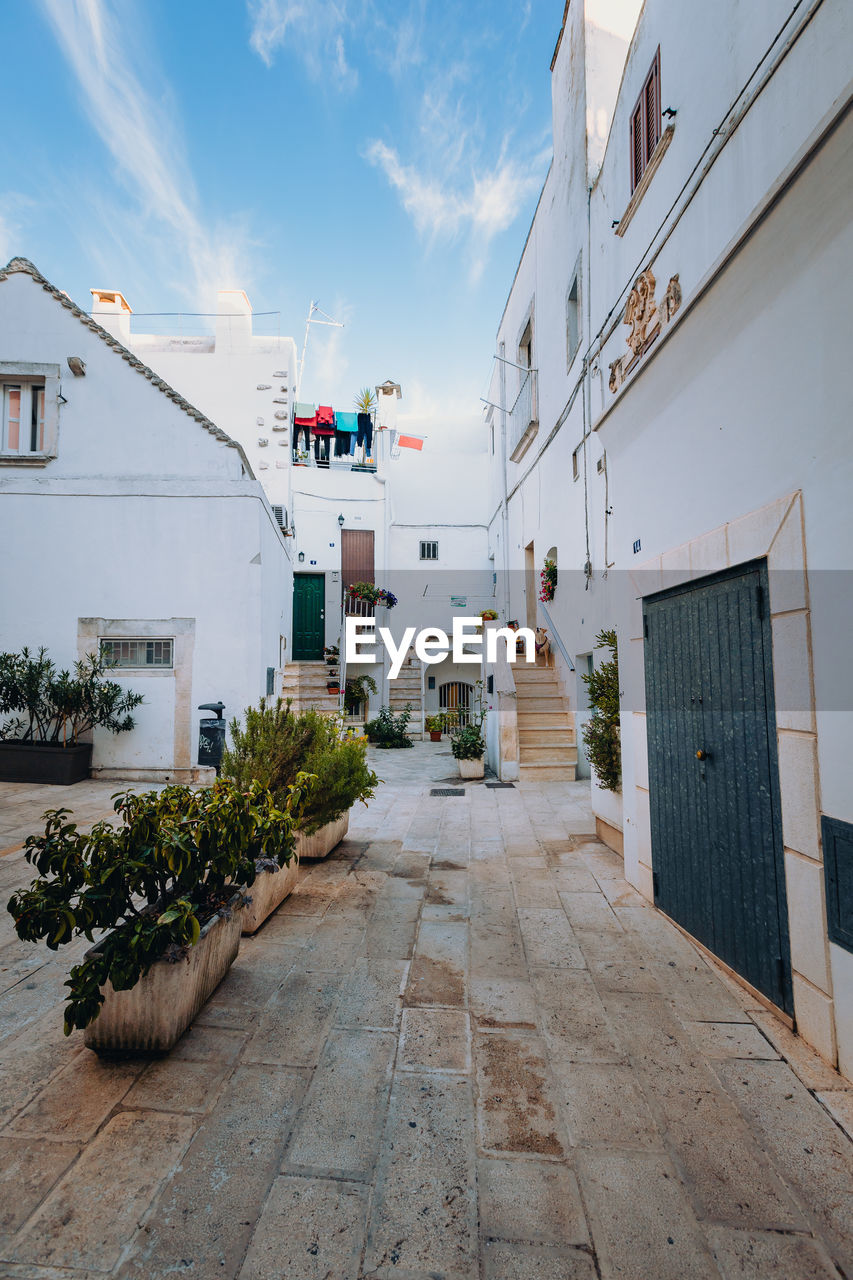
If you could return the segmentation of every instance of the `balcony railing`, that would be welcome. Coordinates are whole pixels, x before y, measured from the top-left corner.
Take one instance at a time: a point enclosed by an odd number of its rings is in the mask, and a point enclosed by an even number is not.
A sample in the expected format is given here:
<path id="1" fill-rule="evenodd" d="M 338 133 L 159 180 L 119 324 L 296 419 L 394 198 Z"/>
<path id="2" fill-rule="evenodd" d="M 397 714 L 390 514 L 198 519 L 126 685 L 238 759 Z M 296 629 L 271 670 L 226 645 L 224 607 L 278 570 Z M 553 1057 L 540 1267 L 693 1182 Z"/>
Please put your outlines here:
<path id="1" fill-rule="evenodd" d="M 312 449 L 309 454 L 305 455 L 304 451 L 293 459 L 293 466 L 304 466 L 312 469 L 342 471 L 364 471 L 375 472 L 377 468 L 375 456 L 369 455 L 362 460 L 362 450 L 358 449 L 356 455 L 330 456 L 328 460 L 322 459 L 316 459 Z"/>
<path id="2" fill-rule="evenodd" d="M 348 591 L 344 593 L 344 608 L 345 616 L 350 617 L 356 617 L 371 618 L 375 616 L 375 607 L 374 603 L 351 595 Z"/>
<path id="3" fill-rule="evenodd" d="M 511 460 L 516 461 L 521 458 L 538 430 L 538 405 L 537 370 L 531 369 L 524 372 L 517 396 L 509 412 L 508 435 Z"/>

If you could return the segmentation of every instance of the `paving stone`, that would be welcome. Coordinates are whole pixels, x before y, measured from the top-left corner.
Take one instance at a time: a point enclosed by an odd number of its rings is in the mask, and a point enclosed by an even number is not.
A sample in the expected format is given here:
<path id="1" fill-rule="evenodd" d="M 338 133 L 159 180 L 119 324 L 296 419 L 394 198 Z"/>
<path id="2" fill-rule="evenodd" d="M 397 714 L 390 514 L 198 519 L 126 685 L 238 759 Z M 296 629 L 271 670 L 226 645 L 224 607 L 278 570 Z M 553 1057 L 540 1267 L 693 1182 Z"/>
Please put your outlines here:
<path id="1" fill-rule="evenodd" d="M 283 913 L 280 906 L 263 924 L 260 930 L 253 937 L 242 937 L 239 957 L 243 958 L 253 945 L 262 948 L 269 944 L 296 947 L 304 946 L 310 939 L 322 918 L 312 915 L 303 916 Z"/>
<path id="2" fill-rule="evenodd" d="M 311 973 L 295 969 L 288 977 L 264 1010 L 257 1027 L 247 1044 L 243 1056 L 243 1061 L 295 1066 L 312 1065 L 318 1060 L 338 997 L 341 983 L 341 974 Z"/>
<path id="3" fill-rule="evenodd" d="M 723 1280 L 766 1280 L 770 1277 L 777 1277 L 781 1280 L 838 1280 L 838 1273 L 825 1251 L 818 1242 L 804 1236 L 750 1231 L 737 1231 L 721 1227 L 712 1227 L 707 1230 L 709 1244 Z"/>
<path id="4" fill-rule="evenodd" d="M 841 1076 L 799 1037 L 794 1034 L 778 1017 L 768 1010 L 753 1010 L 749 1016 L 760 1029 L 780 1055 L 785 1059 L 808 1090 L 832 1090 L 847 1086 L 848 1082 Z"/>
<path id="5" fill-rule="evenodd" d="M 466 1073 L 471 1072 L 471 1036 L 469 1016 L 467 1011 L 424 1008 L 406 1008 L 403 1012 L 398 1069 L 406 1070 Z"/>
<path id="6" fill-rule="evenodd" d="M 330 920 L 325 919 L 320 923 L 310 939 L 302 950 L 300 963 L 305 969 L 313 971 L 332 971 L 342 969 L 350 970 L 357 954 L 363 952 L 366 929 L 362 925 L 349 923 L 337 918 Z"/>
<path id="7" fill-rule="evenodd" d="M 633 1069 L 625 1064 L 575 1063 L 559 1074 L 559 1084 L 569 1136 L 574 1145 L 599 1148 L 664 1150 L 664 1143 L 661 1132 L 637 1083 Z"/>
<path id="8" fill-rule="evenodd" d="M 592 891 L 568 890 L 558 883 L 560 904 L 573 928 L 588 930 L 622 932 L 622 928 L 607 900 L 597 888 Z"/>
<path id="9" fill-rule="evenodd" d="M 466 1003 L 467 925 L 460 923 L 443 924 L 426 922 L 420 926 L 415 954 L 411 964 L 405 1002 L 412 1005 L 460 1006 Z"/>
<path id="10" fill-rule="evenodd" d="M 571 968 L 586 969 L 586 962 L 570 925 L 562 909 L 554 910 L 535 908 L 519 908 L 518 917 L 528 964 L 532 967 Z"/>
<path id="11" fill-rule="evenodd" d="M 81 1054 L 90 1052 L 84 1049 L 80 1032 L 66 1038 L 63 1033 L 62 1019 L 55 1007 L 37 1022 L 26 1028 L 17 1036 L 9 1038 L 0 1049 L 0 1127 L 18 1112 L 62 1070 Z"/>
<path id="12" fill-rule="evenodd" d="M 453 1277 L 476 1275 L 477 1229 L 474 1158 L 474 1111 L 470 1080 L 460 1076 L 400 1074 L 394 1081 L 386 1135 L 381 1152 L 370 1218 L 364 1268 L 365 1275 L 389 1273 L 404 1275 L 406 1271 Z"/>
<path id="13" fill-rule="evenodd" d="M 192 1117 L 129 1112 L 115 1115 L 50 1194 L 20 1235 L 12 1257 L 19 1262 L 110 1271 L 118 1262 L 128 1238 L 187 1147 L 197 1122 Z"/>
<path id="14" fill-rule="evenodd" d="M 12 1132 L 83 1142 L 91 1138 L 128 1091 L 146 1067 L 146 1061 L 113 1062 L 100 1060 L 94 1053 L 88 1051 L 75 1057 L 69 1064 L 16 1118 L 9 1127 Z"/>
<path id="15" fill-rule="evenodd" d="M 408 961 L 361 959 L 355 961 L 350 974 L 341 989 L 335 1019 L 337 1025 L 375 1029 L 394 1029 L 399 1025 L 402 1007 L 402 997 L 408 973 Z"/>
<path id="16" fill-rule="evenodd" d="M 169 1059 L 202 1063 L 211 1062 L 234 1063 L 238 1057 L 247 1039 L 246 1033 L 241 1030 L 232 1030 L 218 1027 L 214 1029 L 195 1023 L 188 1029 L 170 1052 Z"/>
<path id="17" fill-rule="evenodd" d="M 853 1088 L 842 1089 L 819 1092 L 817 1096 L 836 1122 L 845 1132 L 848 1137 L 853 1139 Z"/>
<path id="18" fill-rule="evenodd" d="M 780 1173 L 807 1207 L 835 1262 L 845 1271 L 853 1269 L 853 1146 L 825 1112 L 816 1108 L 812 1099 L 785 1062 L 750 1062 L 742 1060 L 717 1064 L 717 1071 L 773 1160 Z"/>
<path id="19" fill-rule="evenodd" d="M 672 959 L 661 962 L 652 961 L 650 967 L 660 991 L 674 1007 L 680 1018 L 687 1020 L 695 1020 L 748 1023 L 752 1014 L 747 1011 L 748 998 L 746 993 L 734 983 L 726 980 L 726 975 L 720 970 L 715 969 L 696 952 L 693 957 L 677 961 Z"/>
<path id="20" fill-rule="evenodd" d="M 610 1020 L 632 1061 L 642 1074 L 646 1086 L 664 1097 L 674 1081 L 677 1088 L 691 1089 L 696 1092 L 714 1092 L 716 1085 L 714 1074 L 704 1057 L 693 1043 L 684 1027 L 675 1017 L 667 1001 L 658 996 L 635 993 L 603 992 L 601 998 Z"/>
<path id="21" fill-rule="evenodd" d="M 391 1082 L 391 1075 L 397 1044 L 395 1035 L 386 1032 L 340 1029 L 330 1034 L 307 1095 L 301 1107 L 294 1133 L 286 1151 L 282 1172 L 323 1171 L 339 1177 L 364 1178 L 371 1173 L 379 1146 Z"/>
<path id="22" fill-rule="evenodd" d="M 6 1256 L 10 1237 L 39 1205 L 76 1157 L 81 1149 L 79 1143 L 46 1141 L 39 1138 L 30 1139 L 19 1136 L 0 1136 L 0 1256 Z"/>
<path id="23" fill-rule="evenodd" d="M 554 1067 L 558 1074 L 574 1062 L 619 1062 L 626 1056 L 617 1041 L 602 1000 L 589 973 L 581 970 L 541 970 L 531 970 L 531 979 L 534 989 L 542 1032 L 549 1049 Z"/>
<path id="24" fill-rule="evenodd" d="M 529 981 L 515 978 L 488 978 L 472 977 L 470 983 L 469 1000 L 471 1011 L 480 1028 L 501 1027 L 536 1030 L 536 1008 L 533 988 Z"/>
<path id="25" fill-rule="evenodd" d="M 480 1145 L 487 1151 L 537 1154 L 562 1158 L 566 1149 L 558 1108 L 542 1042 L 530 1033 L 492 1032 L 478 1034 L 475 1039 L 475 1061 L 478 1090 L 477 1113 Z"/>
<path id="26" fill-rule="evenodd" d="M 602 1280 L 652 1280 L 720 1280 L 717 1271 L 687 1199 L 668 1160 L 653 1154 L 596 1153 L 585 1151 L 578 1154 L 577 1165 L 581 1187 L 589 1213 L 592 1237 Z"/>
<path id="27" fill-rule="evenodd" d="M 730 1058 L 765 1059 L 777 1059 L 779 1055 L 770 1043 L 752 1023 L 701 1022 L 687 1021 L 685 1027 L 693 1041 L 706 1057 L 716 1060 L 725 1060 Z"/>
<path id="28" fill-rule="evenodd" d="M 417 930 L 417 916 L 410 921 L 397 921 L 393 915 L 381 918 L 375 915 L 367 929 L 364 944 L 364 953 L 370 960 L 409 960 L 413 954 Z"/>
<path id="29" fill-rule="evenodd" d="M 204 1113 L 214 1106 L 221 1084 L 232 1069 L 229 1062 L 218 1063 L 186 1061 L 170 1056 L 166 1059 L 151 1063 L 125 1097 L 122 1105 L 130 1109 L 148 1109 L 178 1113 Z"/>
<path id="30" fill-rule="evenodd" d="M 260 1218 L 238 1280 L 281 1280 L 285 1277 L 301 1280 L 357 1280 L 364 1237 L 369 1189 L 362 1185 L 321 1179 L 282 1176 L 276 1179 Z"/>
<path id="31" fill-rule="evenodd" d="M 581 1249 L 569 1248 L 556 1249 L 552 1247 L 530 1244 L 509 1244 L 502 1242 L 486 1242 L 483 1251 L 485 1280 L 595 1280 L 596 1272 L 591 1254 Z"/>
<path id="32" fill-rule="evenodd" d="M 504 1241 L 531 1241 L 560 1245 L 589 1243 L 589 1236 L 575 1172 L 558 1163 L 515 1159 L 481 1158 L 477 1166 L 480 1212 L 480 1228 L 483 1238 Z"/>
<path id="33" fill-rule="evenodd" d="M 214 1276 L 237 1276 L 256 1221 L 278 1171 L 283 1147 L 307 1083 L 307 1072 L 274 1066 L 253 1065 L 237 1067 L 212 1112 L 204 1119 L 186 1153 L 133 1240 L 131 1251 L 121 1270 L 121 1280 L 164 1280 L 177 1274 L 199 1280 Z M 143 1118 L 145 1124 L 163 1118 L 147 1112 Z M 146 1130 L 138 1140 L 147 1144 Z"/>
<path id="34" fill-rule="evenodd" d="M 516 903 L 519 908 L 562 910 L 559 895 L 548 871 L 530 869 L 525 866 L 523 870 L 513 874 L 513 881 Z"/>

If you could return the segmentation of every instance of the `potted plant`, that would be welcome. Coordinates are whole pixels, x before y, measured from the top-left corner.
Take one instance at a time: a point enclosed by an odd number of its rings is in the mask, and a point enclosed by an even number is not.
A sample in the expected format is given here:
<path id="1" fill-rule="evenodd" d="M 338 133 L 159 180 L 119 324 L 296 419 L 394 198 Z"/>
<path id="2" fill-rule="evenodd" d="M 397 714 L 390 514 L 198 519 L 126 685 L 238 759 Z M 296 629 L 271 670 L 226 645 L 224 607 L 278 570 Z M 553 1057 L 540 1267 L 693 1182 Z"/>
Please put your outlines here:
<path id="1" fill-rule="evenodd" d="M 460 725 L 457 715 L 456 727 L 451 731 L 451 749 L 459 768 L 460 776 L 464 778 L 480 778 L 484 776 L 484 761 L 486 746 L 483 730 L 486 712 L 482 681 L 477 681 L 471 707 L 466 724 Z"/>
<path id="2" fill-rule="evenodd" d="M 280 808 L 260 782 L 243 789 L 220 779 L 209 789 L 170 786 L 158 792 L 118 794 L 113 804 L 120 823 L 98 822 L 89 833 L 81 833 L 64 808 L 47 812 L 44 833 L 26 839 L 26 858 L 40 873 L 30 886 L 14 894 L 8 905 L 18 936 L 25 941 L 45 940 L 50 949 L 108 930 L 71 970 L 64 1031 L 85 1028 L 85 1043 L 99 1053 L 165 1052 L 175 1043 L 228 970 L 238 951 L 244 887 L 254 883 L 259 863 L 281 867 L 293 857 L 295 820 L 306 778 L 299 777 Z"/>
<path id="3" fill-rule="evenodd" d="M 490 621 L 496 621 L 498 618 L 498 614 L 496 610 L 492 609 L 484 609 L 479 615 L 483 623 Z"/>
<path id="4" fill-rule="evenodd" d="M 442 714 L 426 716 L 424 723 L 426 729 L 429 733 L 432 742 L 440 742 L 442 737 L 442 733 L 445 727 L 445 716 Z"/>
<path id="5" fill-rule="evenodd" d="M 258 707 L 246 710 L 243 725 L 235 718 L 230 725 L 231 746 L 223 753 L 222 774 L 245 787 L 257 780 L 270 790 L 276 800 L 283 797 L 301 774 L 311 775 L 313 782 L 303 796 L 296 833 L 296 852 L 299 859 L 325 857 L 344 837 L 348 828 L 350 808 L 358 801 L 366 802 L 372 797 L 379 780 L 366 763 L 366 739 L 342 735 L 340 719 L 309 710 L 295 715 L 288 702 L 260 700 Z"/>
<path id="6" fill-rule="evenodd" d="M 543 568 L 540 572 L 540 584 L 539 600 L 544 603 L 550 603 L 554 598 L 558 580 L 557 565 L 555 560 L 546 557 Z"/>
<path id="7" fill-rule="evenodd" d="M 333 669 L 337 669 L 340 659 L 340 651 L 338 645 L 333 645 L 324 647 L 324 660 L 327 666 Z"/>
<path id="8" fill-rule="evenodd" d="M 379 604 L 389 608 L 395 607 L 399 599 L 389 590 L 375 586 L 375 584 L 364 582 L 358 582 L 350 585 L 348 589 L 350 597 L 354 600 L 360 600 L 373 605 Z"/>
<path id="9" fill-rule="evenodd" d="M 366 709 L 368 697 L 368 693 L 377 694 L 377 686 L 373 677 L 368 674 L 362 674 L 358 676 L 347 678 L 344 695 L 344 710 L 347 715 L 354 716 L 362 708 Z"/>
<path id="10" fill-rule="evenodd" d="M 19 653 L 0 653 L 0 716 L 13 714 L 0 728 L 0 780 L 71 785 L 89 776 L 93 743 L 80 740 L 97 726 L 119 734 L 135 727 L 131 712 L 143 702 L 143 697 L 115 681 L 103 679 L 110 666 L 103 658 L 91 653 L 74 664 L 73 670 L 58 670 L 42 646 L 35 655 L 26 647 Z"/>

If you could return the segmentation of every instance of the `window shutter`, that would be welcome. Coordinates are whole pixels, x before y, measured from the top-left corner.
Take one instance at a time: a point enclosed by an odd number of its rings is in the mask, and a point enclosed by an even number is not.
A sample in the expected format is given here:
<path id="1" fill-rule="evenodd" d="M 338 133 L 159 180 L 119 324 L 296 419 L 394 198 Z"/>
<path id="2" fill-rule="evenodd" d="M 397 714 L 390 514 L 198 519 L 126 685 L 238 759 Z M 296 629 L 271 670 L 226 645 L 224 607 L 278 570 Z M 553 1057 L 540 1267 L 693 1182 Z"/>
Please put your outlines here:
<path id="1" fill-rule="evenodd" d="M 642 175 L 643 167 L 643 120 L 642 111 L 638 108 L 633 115 L 631 126 L 632 174 L 632 190 L 636 187 Z"/>
<path id="2" fill-rule="evenodd" d="M 10 386 L 5 389 L 6 438 L 5 447 L 10 451 L 18 452 L 20 443 L 20 426 L 22 393 L 20 386 Z"/>

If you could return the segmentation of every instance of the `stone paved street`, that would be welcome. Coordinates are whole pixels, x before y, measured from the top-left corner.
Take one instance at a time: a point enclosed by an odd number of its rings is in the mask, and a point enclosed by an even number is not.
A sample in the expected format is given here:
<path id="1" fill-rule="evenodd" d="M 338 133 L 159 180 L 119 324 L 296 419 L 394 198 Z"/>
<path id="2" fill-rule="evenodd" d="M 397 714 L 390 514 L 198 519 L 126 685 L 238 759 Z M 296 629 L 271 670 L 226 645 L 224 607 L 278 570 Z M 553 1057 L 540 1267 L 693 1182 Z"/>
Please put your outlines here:
<path id="1" fill-rule="evenodd" d="M 372 753 L 385 784 L 369 807 L 354 811 L 349 837 L 327 861 L 303 868 L 297 891 L 241 950 L 231 972 L 169 1058 L 105 1063 L 62 1033 L 63 982 L 74 955 L 18 943 L 4 910 L 0 931 L 0 1278 L 157 1280 L 169 1276 L 250 1280 L 589 1280 L 616 1277 L 640 1280 L 810 1280 L 853 1275 L 853 1149 L 843 1127 L 853 1124 L 853 1089 L 704 957 L 623 880 L 620 859 L 593 838 L 585 783 L 501 788 L 467 783 L 464 796 L 431 796 L 429 789 L 458 783 L 447 745 L 416 744 L 412 751 Z M 83 822 L 107 810 L 111 785 L 88 783 L 72 789 L 0 787 L 0 888 L 4 900 L 30 873 L 16 849 L 47 805 L 70 804 Z"/>

